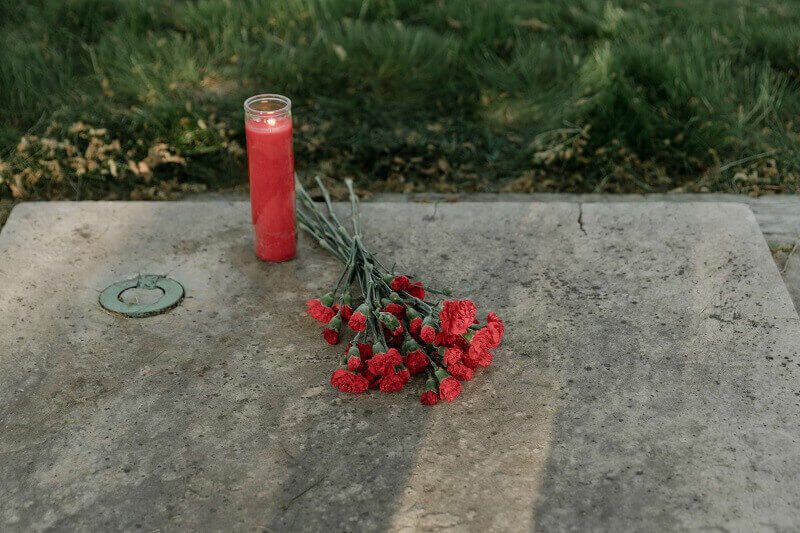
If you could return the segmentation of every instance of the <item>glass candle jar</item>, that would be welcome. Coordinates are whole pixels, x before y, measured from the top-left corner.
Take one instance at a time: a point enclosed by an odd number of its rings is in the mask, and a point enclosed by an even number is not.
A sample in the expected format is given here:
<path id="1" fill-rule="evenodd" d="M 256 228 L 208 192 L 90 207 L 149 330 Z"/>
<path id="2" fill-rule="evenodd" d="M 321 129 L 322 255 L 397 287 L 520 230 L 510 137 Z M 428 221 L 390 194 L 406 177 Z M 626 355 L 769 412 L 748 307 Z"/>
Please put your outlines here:
<path id="1" fill-rule="evenodd" d="M 260 94 L 249 98 L 244 102 L 246 141 L 251 203 L 251 213 L 255 236 L 255 252 L 259 259 L 273 262 L 291 260 L 296 253 L 294 162 L 292 135 L 291 101 L 286 97 L 274 94 Z"/>

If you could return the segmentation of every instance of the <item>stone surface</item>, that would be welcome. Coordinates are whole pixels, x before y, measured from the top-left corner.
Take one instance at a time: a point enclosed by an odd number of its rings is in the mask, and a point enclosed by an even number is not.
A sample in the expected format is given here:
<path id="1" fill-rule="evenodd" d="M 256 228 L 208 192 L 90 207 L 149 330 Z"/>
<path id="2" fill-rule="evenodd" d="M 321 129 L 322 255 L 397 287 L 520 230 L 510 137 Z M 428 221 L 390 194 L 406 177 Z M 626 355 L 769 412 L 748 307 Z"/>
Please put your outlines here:
<path id="1" fill-rule="evenodd" d="M 800 305 L 800 236 L 793 244 L 789 244 L 777 247 L 771 247 L 773 258 L 780 272 L 782 278 L 793 301 L 797 310 Z"/>
<path id="2" fill-rule="evenodd" d="M 418 405 L 419 385 L 396 395 L 343 396 L 326 384 L 339 349 L 323 346 L 317 326 L 303 316 L 304 300 L 323 291 L 337 277 L 334 261 L 302 238 L 297 261 L 272 266 L 253 257 L 246 203 L 57 203 L 17 205 L 0 237 L 0 529 L 177 530 L 532 530 L 797 529 L 800 525 L 799 367 L 800 323 L 752 214 L 742 205 L 532 203 L 366 204 L 367 243 L 405 270 L 474 298 L 482 311 L 496 310 L 507 320 L 508 334 L 492 368 L 479 374 L 456 403 L 428 408 Z M 97 303 L 98 293 L 110 283 L 143 272 L 168 274 L 185 285 L 188 297 L 170 313 L 140 320 L 106 314 Z"/>
<path id="3" fill-rule="evenodd" d="M 564 193 L 461 193 L 447 194 L 422 192 L 420 193 L 380 193 L 374 196 L 374 200 L 384 202 L 456 202 L 460 201 L 481 202 L 565 202 L 588 203 L 648 202 L 707 203 L 711 204 L 728 203 L 737 203 L 749 206 L 756 218 L 766 239 L 770 245 L 782 245 L 800 240 L 800 196 L 795 194 L 786 194 L 766 195 L 758 197 L 725 193 L 670 193 L 622 194 L 588 193 L 584 194 Z M 213 195 L 208 196 L 213 199 Z"/>

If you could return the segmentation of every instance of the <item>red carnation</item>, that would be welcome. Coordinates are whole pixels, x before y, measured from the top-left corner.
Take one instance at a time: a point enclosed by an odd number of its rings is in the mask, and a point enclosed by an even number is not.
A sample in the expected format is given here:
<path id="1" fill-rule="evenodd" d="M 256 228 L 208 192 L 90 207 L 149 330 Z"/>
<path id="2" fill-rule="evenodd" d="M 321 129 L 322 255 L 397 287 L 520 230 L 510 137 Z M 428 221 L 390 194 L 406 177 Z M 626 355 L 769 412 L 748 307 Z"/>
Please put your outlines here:
<path id="1" fill-rule="evenodd" d="M 361 374 L 364 378 L 368 380 L 369 388 L 372 389 L 378 388 L 380 380 L 380 376 L 373 373 L 368 369 L 367 365 L 364 365 L 362 369 Z"/>
<path id="2" fill-rule="evenodd" d="M 348 305 L 336 306 L 335 304 L 334 308 L 338 311 L 340 311 L 342 320 L 347 323 L 351 317 L 353 312 L 351 307 Z"/>
<path id="3" fill-rule="evenodd" d="M 386 375 L 390 373 L 394 373 L 394 368 L 402 363 L 402 357 L 396 349 L 391 348 L 385 353 L 377 353 L 367 362 L 370 372 L 377 375 Z"/>
<path id="4" fill-rule="evenodd" d="M 395 303 L 390 303 L 385 306 L 384 311 L 393 315 L 399 319 L 397 320 L 402 320 L 405 316 L 405 306 Z"/>
<path id="5" fill-rule="evenodd" d="M 376 353 L 367 363 L 367 367 L 371 373 L 377 375 L 381 375 L 385 373 L 386 363 L 386 353 Z"/>
<path id="6" fill-rule="evenodd" d="M 427 356 L 423 350 L 419 349 L 407 353 L 404 363 L 406 367 L 407 367 L 411 374 L 416 374 L 428 367 L 429 362 Z"/>
<path id="7" fill-rule="evenodd" d="M 450 335 L 443 332 L 439 332 L 432 343 L 438 346 L 453 347 L 458 347 L 464 350 L 468 349 L 469 342 L 460 335 Z"/>
<path id="8" fill-rule="evenodd" d="M 497 347 L 500 343 L 502 338 L 502 334 L 495 324 L 490 323 L 479 331 L 485 331 L 488 337 L 487 342 L 487 347 L 491 349 Z"/>
<path id="9" fill-rule="evenodd" d="M 402 357 L 399 351 L 393 348 L 389 348 L 385 354 L 387 362 L 394 366 L 402 364 Z"/>
<path id="10" fill-rule="evenodd" d="M 322 335 L 326 342 L 331 345 L 336 345 L 339 341 L 339 331 L 335 330 L 336 329 L 325 328 L 322 333 Z"/>
<path id="11" fill-rule="evenodd" d="M 493 362 L 493 355 L 490 351 L 494 341 L 493 336 L 493 332 L 487 328 L 483 328 L 474 335 L 467 351 L 463 357 L 463 363 L 473 369 L 479 366 L 488 367 Z"/>
<path id="12" fill-rule="evenodd" d="M 436 330 L 432 326 L 428 325 L 423 325 L 420 331 L 419 335 L 421 340 L 428 344 L 433 343 L 436 337 Z"/>
<path id="13" fill-rule="evenodd" d="M 336 315 L 336 311 L 330 307 L 323 305 L 319 299 L 311 299 L 306 302 L 307 308 L 307 313 L 313 318 L 319 322 L 326 324 Z"/>
<path id="14" fill-rule="evenodd" d="M 347 360 L 347 366 L 349 370 L 356 372 L 360 369 L 362 362 L 361 357 L 354 356 L 350 356 Z"/>
<path id="15" fill-rule="evenodd" d="M 459 335 L 467 331 L 469 327 L 475 320 L 477 309 L 473 302 L 469 300 L 444 301 L 440 315 L 441 327 L 442 331 L 450 335 Z"/>
<path id="16" fill-rule="evenodd" d="M 498 347 L 504 334 L 504 323 L 494 312 L 490 312 L 487 317 L 487 324 L 486 328 L 491 332 L 492 342 L 491 348 Z"/>
<path id="17" fill-rule="evenodd" d="M 409 287 L 405 289 L 405 292 L 411 296 L 421 300 L 425 300 L 425 292 L 424 287 L 422 282 L 412 282 Z"/>
<path id="18" fill-rule="evenodd" d="M 491 354 L 489 350 L 497 346 L 496 330 L 487 326 L 477 331 L 473 337 L 469 348 L 477 353 L 488 354 L 489 359 L 489 363 L 480 365 L 483 366 L 487 366 L 491 361 Z"/>
<path id="19" fill-rule="evenodd" d="M 355 311 L 350 317 L 348 321 L 348 327 L 354 331 L 359 332 L 364 331 L 366 328 L 367 317 L 359 311 Z"/>
<path id="20" fill-rule="evenodd" d="M 367 390 L 369 386 L 369 381 L 364 377 L 358 374 L 356 374 L 344 368 L 339 368 L 332 373 L 331 384 L 341 391 L 351 393 L 361 393 Z"/>
<path id="21" fill-rule="evenodd" d="M 438 404 L 439 399 L 437 393 L 433 391 L 426 391 L 421 395 L 420 402 L 423 405 L 430 406 Z"/>
<path id="22" fill-rule="evenodd" d="M 373 351 L 372 346 L 366 343 L 358 343 L 357 347 L 359 351 L 360 357 L 363 361 L 369 360 L 373 355 Z"/>
<path id="23" fill-rule="evenodd" d="M 421 317 L 416 317 L 411 320 L 409 326 L 409 330 L 412 335 L 419 338 L 422 329 L 423 321 Z"/>
<path id="24" fill-rule="evenodd" d="M 462 360 L 464 353 L 462 349 L 458 347 L 450 347 L 446 349 L 444 356 L 444 365 L 448 366 L 462 362 Z"/>
<path id="25" fill-rule="evenodd" d="M 483 352 L 468 351 L 463 355 L 462 363 L 473 370 L 482 365 L 480 363 L 484 358 Z"/>
<path id="26" fill-rule="evenodd" d="M 447 370 L 453 377 L 459 381 L 469 381 L 473 378 L 474 372 L 471 368 L 462 363 L 455 363 L 447 366 Z"/>
<path id="27" fill-rule="evenodd" d="M 451 402 L 461 394 L 461 383 L 452 377 L 448 377 L 440 381 L 439 386 L 439 397 L 449 402 Z"/>
<path id="28" fill-rule="evenodd" d="M 393 278 L 390 284 L 391 289 L 396 292 L 406 291 L 411 285 L 410 279 L 407 276 L 401 275 Z"/>
<path id="29" fill-rule="evenodd" d="M 406 368 L 398 372 L 393 371 L 387 374 L 381 379 L 379 388 L 381 392 L 396 392 L 401 390 L 410 379 L 410 373 Z"/>

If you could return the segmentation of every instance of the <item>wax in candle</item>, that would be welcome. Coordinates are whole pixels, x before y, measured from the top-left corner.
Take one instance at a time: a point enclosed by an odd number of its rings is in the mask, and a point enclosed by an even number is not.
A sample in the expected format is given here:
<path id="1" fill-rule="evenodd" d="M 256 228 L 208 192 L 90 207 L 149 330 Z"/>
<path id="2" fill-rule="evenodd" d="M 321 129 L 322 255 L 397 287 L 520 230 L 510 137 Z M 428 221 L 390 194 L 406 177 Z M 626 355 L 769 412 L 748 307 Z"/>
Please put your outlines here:
<path id="1" fill-rule="evenodd" d="M 292 139 L 292 122 L 290 116 L 246 118 L 246 137 L 251 203 L 252 222 L 255 228 L 256 256 L 266 261 L 284 261 L 293 258 L 296 253 L 295 212 L 294 161 Z"/>

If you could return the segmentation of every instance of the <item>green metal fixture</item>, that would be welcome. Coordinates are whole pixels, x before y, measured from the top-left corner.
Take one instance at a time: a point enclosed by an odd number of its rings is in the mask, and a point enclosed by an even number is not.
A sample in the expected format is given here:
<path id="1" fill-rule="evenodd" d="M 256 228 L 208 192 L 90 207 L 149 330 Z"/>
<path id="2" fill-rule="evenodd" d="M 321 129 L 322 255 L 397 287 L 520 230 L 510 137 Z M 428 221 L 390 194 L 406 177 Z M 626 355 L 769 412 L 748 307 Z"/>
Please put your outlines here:
<path id="1" fill-rule="evenodd" d="M 136 318 L 145 317 L 160 314 L 174 308 L 183 298 L 185 293 L 182 285 L 178 282 L 165 276 L 150 274 L 142 274 L 135 278 L 114 283 L 102 291 L 99 298 L 100 305 L 105 309 L 113 313 Z M 135 304 L 127 303 L 121 300 L 121 295 L 126 291 L 133 288 L 148 289 L 156 289 L 161 290 L 163 294 L 157 301 L 147 304 Z"/>

